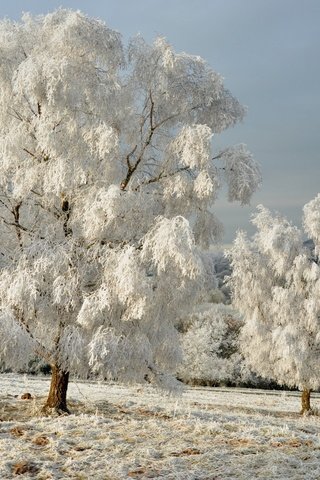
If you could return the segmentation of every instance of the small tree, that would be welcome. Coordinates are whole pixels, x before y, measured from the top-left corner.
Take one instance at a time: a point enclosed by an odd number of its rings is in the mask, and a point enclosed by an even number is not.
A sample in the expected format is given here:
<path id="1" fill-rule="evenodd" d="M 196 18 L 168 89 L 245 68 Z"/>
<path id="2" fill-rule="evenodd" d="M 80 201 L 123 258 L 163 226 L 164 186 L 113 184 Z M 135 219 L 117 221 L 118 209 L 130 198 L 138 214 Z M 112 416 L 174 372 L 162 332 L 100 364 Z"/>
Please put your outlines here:
<path id="1" fill-rule="evenodd" d="M 230 262 L 221 250 L 212 250 L 207 253 L 206 259 L 207 295 L 200 304 L 195 305 L 185 316 L 179 320 L 177 327 L 180 334 L 183 361 L 178 369 L 178 377 L 183 381 L 189 384 L 212 385 L 218 385 L 226 383 L 236 384 L 248 380 L 248 372 L 245 367 L 243 357 L 239 352 L 238 338 L 242 323 L 240 316 L 230 305 L 230 290 L 225 281 L 231 273 Z"/>
<path id="2" fill-rule="evenodd" d="M 229 187 L 229 199 L 247 203 L 260 180 L 259 168 L 243 145 L 211 155 L 211 137 L 244 118 L 244 109 L 223 85 L 222 80 L 201 58 L 177 53 L 160 37 L 151 46 L 138 36 L 124 50 L 120 35 L 99 21 L 91 19 L 80 13 L 61 9 L 49 15 L 36 17 L 24 16 L 21 24 L 5 20 L 0 23 L 0 106 L 1 194 L 0 198 L 2 271 L 0 277 L 1 320 L 1 357 L 9 367 L 19 368 L 35 355 L 45 358 L 52 368 L 52 381 L 46 406 L 67 411 L 66 399 L 69 371 L 85 376 L 91 368 L 113 378 L 135 381 L 147 380 L 171 384 L 167 372 L 175 373 L 180 354 L 174 322 L 205 290 L 203 251 L 218 235 L 220 227 L 210 210 L 223 178 Z"/>
<path id="3" fill-rule="evenodd" d="M 282 384 L 297 387 L 302 390 L 302 406 L 301 413 L 310 412 L 310 391 L 320 387 L 319 361 L 320 343 L 320 270 L 318 255 L 320 244 L 320 195 L 304 207 L 304 222 L 305 232 L 312 237 L 314 247 L 310 248 L 310 242 L 303 242 L 303 235 L 301 231 L 279 215 L 274 216 L 265 208 L 261 206 L 253 221 L 259 231 L 250 242 L 243 233 L 239 233 L 230 252 L 233 268 L 230 281 L 232 289 L 234 306 L 244 315 L 245 323 L 241 336 L 242 342 L 242 349 L 251 367 L 261 376 L 273 379 Z"/>
<path id="4" fill-rule="evenodd" d="M 181 333 L 181 341 L 183 356 L 183 360 L 178 371 L 178 377 L 186 383 L 200 385 L 217 385 L 229 382 L 234 382 L 239 381 L 237 370 L 241 368 L 239 364 L 243 363 L 240 355 L 238 352 L 238 339 L 239 333 L 242 323 L 238 317 L 239 315 L 227 305 L 208 303 L 200 305 L 196 308 L 185 318 L 180 322 L 179 329 Z"/>

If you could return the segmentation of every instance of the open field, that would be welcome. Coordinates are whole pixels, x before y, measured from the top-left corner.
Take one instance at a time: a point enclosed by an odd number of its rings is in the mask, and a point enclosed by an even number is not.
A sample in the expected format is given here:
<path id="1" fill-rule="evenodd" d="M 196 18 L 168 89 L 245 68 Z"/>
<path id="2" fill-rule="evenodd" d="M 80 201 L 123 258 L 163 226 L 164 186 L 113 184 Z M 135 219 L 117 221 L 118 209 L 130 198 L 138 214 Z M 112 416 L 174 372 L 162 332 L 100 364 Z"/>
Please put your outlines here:
<path id="1" fill-rule="evenodd" d="M 70 407 L 74 414 L 70 416 L 53 418 L 40 417 L 37 413 L 47 391 L 49 382 L 48 378 L 1 374 L 0 379 L 0 480 L 14 478 L 100 480 L 141 479 L 217 480 L 232 479 L 266 479 L 315 480 L 320 479 L 320 416 L 301 417 L 298 413 L 300 406 L 299 393 L 290 392 L 216 388 L 187 388 L 182 397 L 165 396 L 150 388 L 81 382 L 71 383 L 69 391 Z M 313 406 L 320 408 L 320 395 L 313 395 Z M 20 395 L 29 391 L 34 400 L 21 400 Z M 18 475 L 28 469 L 27 473 Z"/>

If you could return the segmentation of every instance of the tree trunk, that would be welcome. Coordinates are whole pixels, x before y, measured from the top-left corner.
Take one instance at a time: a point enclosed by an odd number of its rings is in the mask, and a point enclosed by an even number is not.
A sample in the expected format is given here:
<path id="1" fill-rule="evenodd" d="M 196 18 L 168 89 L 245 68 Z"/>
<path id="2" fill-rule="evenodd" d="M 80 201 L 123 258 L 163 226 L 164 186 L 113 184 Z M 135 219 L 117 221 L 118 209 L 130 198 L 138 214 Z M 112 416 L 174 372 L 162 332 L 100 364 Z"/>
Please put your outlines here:
<path id="1" fill-rule="evenodd" d="M 69 377 L 69 372 L 61 370 L 59 366 L 55 365 L 51 365 L 51 369 L 52 373 L 51 381 L 49 393 L 44 409 L 46 411 L 53 409 L 58 413 L 70 413 L 67 407 L 67 403 L 66 399 Z"/>
<path id="2" fill-rule="evenodd" d="M 303 392 L 302 390 L 301 401 L 301 414 L 310 413 L 311 413 L 310 398 L 311 389 L 304 388 Z"/>

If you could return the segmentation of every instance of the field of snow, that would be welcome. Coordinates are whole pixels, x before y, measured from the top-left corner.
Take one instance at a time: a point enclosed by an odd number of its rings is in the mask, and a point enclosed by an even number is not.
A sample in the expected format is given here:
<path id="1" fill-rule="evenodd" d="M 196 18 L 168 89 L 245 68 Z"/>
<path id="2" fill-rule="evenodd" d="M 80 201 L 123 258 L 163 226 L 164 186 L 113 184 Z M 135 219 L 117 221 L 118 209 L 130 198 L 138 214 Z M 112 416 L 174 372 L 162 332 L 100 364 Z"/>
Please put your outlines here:
<path id="1" fill-rule="evenodd" d="M 235 479 L 250 479 L 313 480 L 320 479 L 320 416 L 299 416 L 300 401 L 298 392 L 289 392 L 217 388 L 187 388 L 181 397 L 166 396 L 149 387 L 125 387 L 120 385 L 84 382 L 71 382 L 69 390 L 69 406 L 74 414 L 64 417 L 48 418 L 39 416 L 39 408 L 48 390 L 49 379 L 45 377 L 35 377 L 1 374 L 0 380 L 0 480 L 13 478 L 99 480 L 144 479 L 216 480 Z M 313 406 L 320 408 L 320 395 L 313 395 Z M 21 400 L 21 394 L 30 392 L 33 400 Z"/>

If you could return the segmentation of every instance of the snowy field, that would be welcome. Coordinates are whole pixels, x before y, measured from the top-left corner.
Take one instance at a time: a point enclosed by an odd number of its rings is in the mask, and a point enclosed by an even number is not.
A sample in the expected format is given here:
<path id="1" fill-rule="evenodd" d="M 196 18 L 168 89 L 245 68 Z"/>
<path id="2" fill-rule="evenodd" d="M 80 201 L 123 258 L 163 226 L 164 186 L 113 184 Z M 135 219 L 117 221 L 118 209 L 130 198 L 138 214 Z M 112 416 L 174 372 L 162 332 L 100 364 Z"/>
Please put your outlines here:
<path id="1" fill-rule="evenodd" d="M 69 390 L 69 405 L 74 414 L 68 417 L 44 418 L 37 413 L 49 386 L 48 378 L 1 374 L 0 382 L 0 480 L 13 478 L 101 480 L 140 479 L 222 480 L 227 479 L 250 479 L 315 480 L 320 479 L 320 416 L 299 417 L 300 400 L 297 393 L 223 388 L 187 388 L 181 398 L 164 396 L 151 388 L 147 388 L 83 382 L 71 383 Z M 320 395 L 313 395 L 313 406 L 320 409 Z M 20 395 L 26 392 L 30 392 L 34 400 L 21 400 Z"/>

